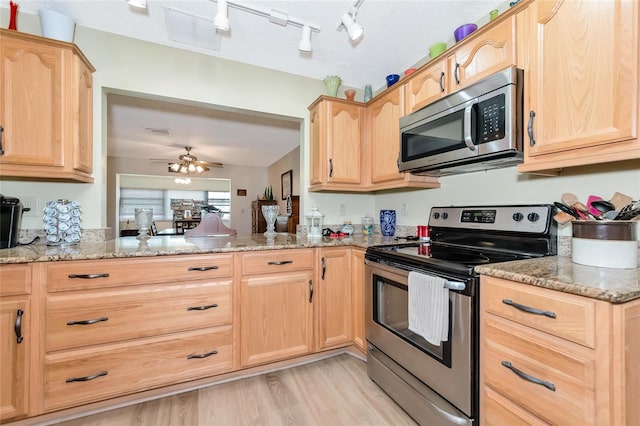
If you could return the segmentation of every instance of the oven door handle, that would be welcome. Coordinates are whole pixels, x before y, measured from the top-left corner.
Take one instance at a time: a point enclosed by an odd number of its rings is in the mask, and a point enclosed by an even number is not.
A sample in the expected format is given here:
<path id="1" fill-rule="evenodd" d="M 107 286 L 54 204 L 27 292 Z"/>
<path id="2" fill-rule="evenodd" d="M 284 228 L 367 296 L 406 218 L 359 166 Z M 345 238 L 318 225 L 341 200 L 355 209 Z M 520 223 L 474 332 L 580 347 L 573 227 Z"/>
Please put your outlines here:
<path id="1" fill-rule="evenodd" d="M 376 262 L 370 261 L 365 258 L 365 265 L 398 275 L 408 278 L 409 272 L 403 269 L 396 268 L 389 266 Z M 444 285 L 448 290 L 463 291 L 466 289 L 466 283 L 458 281 L 449 281 L 448 279 Z M 423 273 L 423 272 L 416 270 L 418 272 Z M 430 275 L 429 273 L 425 275 Z"/>
<path id="2" fill-rule="evenodd" d="M 464 282 L 446 281 L 445 286 L 448 289 L 452 290 L 463 291 L 466 289 L 466 285 Z"/>

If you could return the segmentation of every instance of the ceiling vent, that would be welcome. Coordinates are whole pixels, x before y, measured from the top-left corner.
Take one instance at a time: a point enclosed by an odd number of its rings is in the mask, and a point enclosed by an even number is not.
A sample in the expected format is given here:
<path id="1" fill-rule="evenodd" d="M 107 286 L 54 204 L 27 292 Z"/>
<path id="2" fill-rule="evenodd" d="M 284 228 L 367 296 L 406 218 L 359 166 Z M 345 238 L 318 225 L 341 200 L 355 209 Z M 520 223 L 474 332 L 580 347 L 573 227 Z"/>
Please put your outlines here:
<path id="1" fill-rule="evenodd" d="M 151 128 L 147 127 L 146 129 L 145 127 L 145 131 L 151 134 L 161 136 L 168 136 L 170 133 L 168 129 L 162 128 Z"/>

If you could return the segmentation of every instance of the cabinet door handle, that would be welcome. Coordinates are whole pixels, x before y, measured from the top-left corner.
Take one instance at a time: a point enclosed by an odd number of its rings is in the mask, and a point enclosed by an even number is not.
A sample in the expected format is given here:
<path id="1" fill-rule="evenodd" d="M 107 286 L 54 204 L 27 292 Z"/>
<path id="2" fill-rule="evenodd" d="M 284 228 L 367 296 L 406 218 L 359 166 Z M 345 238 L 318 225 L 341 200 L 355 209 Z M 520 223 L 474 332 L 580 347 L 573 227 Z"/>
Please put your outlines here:
<path id="1" fill-rule="evenodd" d="M 440 76 L 439 83 L 441 90 L 441 92 L 444 92 L 445 90 L 445 86 L 444 88 L 443 82 L 445 74 L 444 71 L 442 71 Z"/>
<path id="2" fill-rule="evenodd" d="M 23 341 L 22 328 L 22 319 L 24 312 L 22 309 L 18 309 L 16 319 L 14 325 L 14 329 L 16 336 L 17 343 L 19 344 Z"/>
<path id="3" fill-rule="evenodd" d="M 282 261 L 270 261 L 266 264 L 271 265 L 280 265 L 291 264 L 294 262 L 291 260 L 286 260 Z"/>
<path id="4" fill-rule="evenodd" d="M 458 74 L 459 66 L 461 66 L 457 63 L 456 63 L 454 71 L 454 75 L 457 86 L 458 84 L 459 86 L 460 82 Z"/>
<path id="5" fill-rule="evenodd" d="M 109 273 L 99 273 L 97 274 L 72 274 L 68 275 L 68 278 L 75 279 L 73 278 L 84 279 L 89 279 L 104 278 L 109 277 Z"/>
<path id="6" fill-rule="evenodd" d="M 66 379 L 66 383 L 90 381 L 96 379 L 96 378 L 108 375 L 108 371 L 102 371 L 98 373 L 93 375 L 82 377 L 73 377 Z"/>
<path id="7" fill-rule="evenodd" d="M 331 157 L 329 160 L 329 178 L 333 177 L 332 176 L 333 170 L 333 163 Z"/>
<path id="8" fill-rule="evenodd" d="M 209 309 L 218 307 L 218 304 L 210 304 L 212 305 L 208 305 L 189 307 L 186 309 L 189 311 L 195 310 L 200 311 L 207 310 Z"/>
<path id="9" fill-rule="evenodd" d="M 101 317 L 99 318 L 87 320 L 71 321 L 67 322 L 67 325 L 71 326 L 72 325 L 89 325 L 97 323 L 102 322 L 108 321 L 108 317 Z"/>
<path id="10" fill-rule="evenodd" d="M 187 356 L 187 359 L 199 359 L 206 358 L 213 355 L 217 354 L 218 352 L 217 350 L 213 350 L 213 351 L 207 353 L 201 354 L 192 354 Z"/>
<path id="11" fill-rule="evenodd" d="M 215 265 L 213 266 L 194 267 L 190 267 L 189 266 L 188 271 L 206 271 L 215 270 L 219 269 L 219 267 Z"/>
<path id="12" fill-rule="evenodd" d="M 322 269 L 321 279 L 324 280 L 325 280 L 326 264 L 324 255 L 321 259 Z"/>
<path id="13" fill-rule="evenodd" d="M 501 364 L 505 367 L 509 369 L 521 378 L 527 381 L 543 386 L 552 391 L 555 391 L 556 389 L 555 385 L 551 382 L 541 380 L 522 371 L 515 367 L 508 361 L 502 361 Z"/>
<path id="14" fill-rule="evenodd" d="M 556 314 L 551 311 L 546 311 L 539 309 L 516 303 L 509 299 L 503 299 L 502 302 L 508 305 L 525 312 L 532 314 L 546 316 L 550 318 L 556 318 Z"/>
<path id="15" fill-rule="evenodd" d="M 313 285 L 312 280 L 309 280 L 309 303 L 312 303 L 313 291 Z"/>
<path id="16" fill-rule="evenodd" d="M 4 155 L 3 145 L 2 140 L 3 142 L 4 127 L 2 126 L 0 126 L 0 156 L 3 155 Z"/>
<path id="17" fill-rule="evenodd" d="M 530 139 L 530 146 L 534 146 L 535 142 L 533 130 L 533 123 L 535 115 L 536 115 L 534 110 L 530 111 L 530 118 L 528 124 L 527 131 L 528 129 L 528 135 Z"/>

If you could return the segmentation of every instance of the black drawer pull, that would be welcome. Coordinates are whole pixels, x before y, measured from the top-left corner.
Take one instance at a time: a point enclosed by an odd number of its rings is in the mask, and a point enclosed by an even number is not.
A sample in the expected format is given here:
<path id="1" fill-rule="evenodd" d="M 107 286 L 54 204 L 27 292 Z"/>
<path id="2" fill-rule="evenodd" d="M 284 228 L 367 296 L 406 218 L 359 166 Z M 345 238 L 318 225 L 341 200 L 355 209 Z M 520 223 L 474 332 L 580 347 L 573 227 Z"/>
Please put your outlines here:
<path id="1" fill-rule="evenodd" d="M 195 310 L 200 311 L 207 310 L 209 309 L 218 307 L 218 304 L 210 304 L 212 305 L 208 305 L 189 307 L 186 309 L 189 311 Z"/>
<path id="2" fill-rule="evenodd" d="M 550 382 L 542 380 L 525 373 L 512 365 L 509 361 L 502 361 L 501 364 L 512 371 L 521 378 L 530 382 L 543 386 L 552 391 L 557 390 L 554 384 Z"/>
<path id="3" fill-rule="evenodd" d="M 79 382 L 84 382 L 96 379 L 96 378 L 108 375 L 108 371 L 102 371 L 98 373 L 93 375 L 82 377 L 73 377 L 66 379 L 66 383 Z"/>
<path id="4" fill-rule="evenodd" d="M 270 261 L 269 260 L 268 265 L 280 265 L 291 264 L 294 262 L 291 260 L 287 260 L 283 261 Z"/>
<path id="5" fill-rule="evenodd" d="M 188 271 L 203 271 L 216 270 L 220 268 L 217 266 L 204 266 L 202 267 L 190 267 L 189 266 Z"/>
<path id="6" fill-rule="evenodd" d="M 537 315 L 541 315 L 546 316 L 550 318 L 556 318 L 556 314 L 551 311 L 546 311 L 524 305 L 519 304 L 509 299 L 503 299 L 502 302 L 508 305 L 525 312 Z"/>
<path id="7" fill-rule="evenodd" d="M 68 278 L 75 279 L 73 278 L 85 279 L 89 279 L 104 278 L 109 277 L 109 273 L 100 273 L 98 274 L 72 274 L 68 275 Z"/>
<path id="8" fill-rule="evenodd" d="M 207 353 L 201 354 L 192 354 L 187 356 L 187 359 L 199 359 L 206 358 L 213 355 L 217 354 L 218 352 L 217 350 L 213 350 L 213 351 Z"/>
<path id="9" fill-rule="evenodd" d="M 108 317 L 102 317 L 100 318 L 92 319 L 88 320 L 72 321 L 67 322 L 67 325 L 71 326 L 72 325 L 86 325 L 95 324 L 95 323 L 108 321 Z"/>
<path id="10" fill-rule="evenodd" d="M 23 341 L 22 330 L 22 319 L 24 312 L 21 308 L 17 310 L 17 315 L 16 320 L 14 324 L 14 329 L 16 336 L 17 343 L 19 344 Z"/>

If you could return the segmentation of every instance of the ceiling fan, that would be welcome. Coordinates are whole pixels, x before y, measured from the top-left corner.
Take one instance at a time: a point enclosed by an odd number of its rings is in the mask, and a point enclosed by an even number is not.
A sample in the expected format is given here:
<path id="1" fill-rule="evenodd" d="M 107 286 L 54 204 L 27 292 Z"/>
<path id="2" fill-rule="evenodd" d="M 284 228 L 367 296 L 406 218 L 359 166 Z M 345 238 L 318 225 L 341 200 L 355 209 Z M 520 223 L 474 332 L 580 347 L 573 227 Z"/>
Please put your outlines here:
<path id="1" fill-rule="evenodd" d="M 223 167 L 223 164 L 218 162 L 211 162 L 198 159 L 195 155 L 191 154 L 192 147 L 185 146 L 186 154 L 179 155 L 178 161 L 168 163 L 168 172 L 173 173 L 187 174 L 194 173 L 201 173 L 209 170 L 209 167 Z"/>

